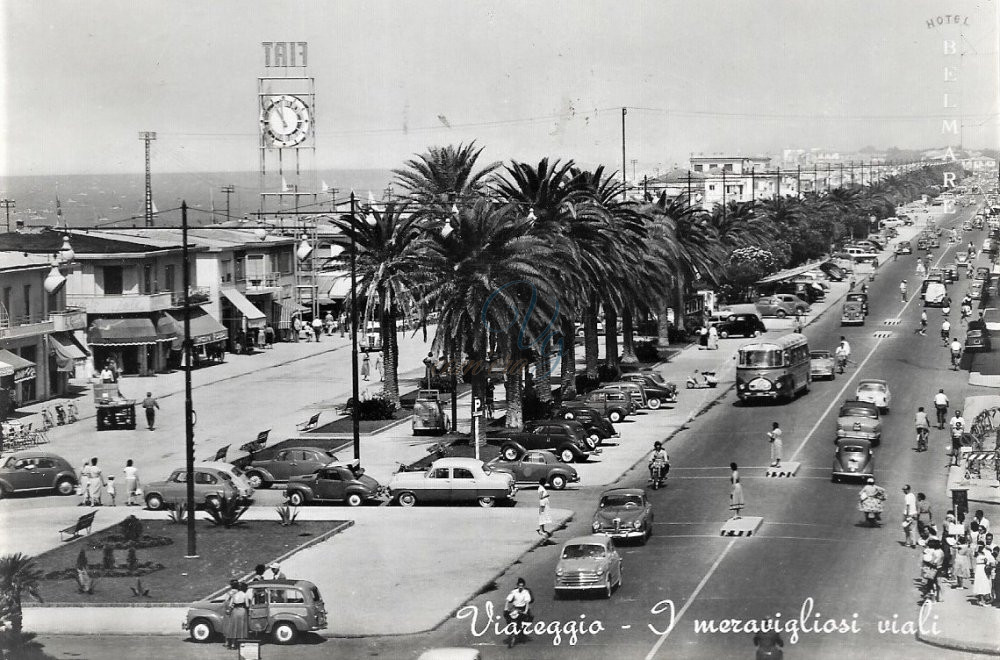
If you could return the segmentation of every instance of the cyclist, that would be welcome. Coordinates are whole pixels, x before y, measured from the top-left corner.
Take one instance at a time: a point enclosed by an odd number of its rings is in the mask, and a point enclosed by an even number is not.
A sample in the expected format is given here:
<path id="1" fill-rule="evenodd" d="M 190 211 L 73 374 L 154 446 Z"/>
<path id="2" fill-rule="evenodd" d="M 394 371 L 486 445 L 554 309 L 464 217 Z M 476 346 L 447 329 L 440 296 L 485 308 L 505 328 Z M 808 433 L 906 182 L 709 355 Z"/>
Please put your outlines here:
<path id="1" fill-rule="evenodd" d="M 915 416 L 915 425 L 917 437 L 917 446 L 916 451 L 921 452 L 927 450 L 929 430 L 929 420 L 923 406 L 920 406 Z"/>
<path id="2" fill-rule="evenodd" d="M 945 318 L 942 323 L 941 328 L 941 338 L 946 345 L 949 341 L 950 337 L 950 330 L 951 328 L 949 320 Z"/>
<path id="3" fill-rule="evenodd" d="M 937 421 L 939 429 L 943 429 L 946 418 L 949 405 L 949 401 L 943 389 L 939 389 L 939 392 L 934 397 L 934 403 L 936 410 Z"/>
<path id="4" fill-rule="evenodd" d="M 849 344 L 842 337 L 842 340 L 835 350 L 835 355 L 836 363 L 840 373 L 844 373 L 848 360 L 849 360 L 850 350 Z"/>
<path id="5" fill-rule="evenodd" d="M 953 370 L 958 370 L 960 361 L 961 360 L 962 346 L 961 342 L 956 337 L 950 341 L 950 350 Z"/>
<path id="6" fill-rule="evenodd" d="M 903 303 L 907 302 L 907 280 L 903 279 L 900 283 L 899 288 L 902 300 Z"/>

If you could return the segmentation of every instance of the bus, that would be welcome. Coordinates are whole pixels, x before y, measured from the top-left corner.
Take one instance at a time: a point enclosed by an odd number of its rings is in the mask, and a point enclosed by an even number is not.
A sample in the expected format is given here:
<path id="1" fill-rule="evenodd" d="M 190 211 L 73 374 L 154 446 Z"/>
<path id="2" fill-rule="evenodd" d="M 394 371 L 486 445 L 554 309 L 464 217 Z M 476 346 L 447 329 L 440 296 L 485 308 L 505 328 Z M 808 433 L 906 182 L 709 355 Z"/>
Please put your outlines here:
<path id="1" fill-rule="evenodd" d="M 791 333 L 772 341 L 756 342 L 744 345 L 739 349 L 736 379 L 737 383 L 737 395 L 741 401 L 759 398 L 792 400 L 800 392 L 807 392 L 811 381 L 810 368 L 810 355 L 808 341 L 804 335 Z"/>

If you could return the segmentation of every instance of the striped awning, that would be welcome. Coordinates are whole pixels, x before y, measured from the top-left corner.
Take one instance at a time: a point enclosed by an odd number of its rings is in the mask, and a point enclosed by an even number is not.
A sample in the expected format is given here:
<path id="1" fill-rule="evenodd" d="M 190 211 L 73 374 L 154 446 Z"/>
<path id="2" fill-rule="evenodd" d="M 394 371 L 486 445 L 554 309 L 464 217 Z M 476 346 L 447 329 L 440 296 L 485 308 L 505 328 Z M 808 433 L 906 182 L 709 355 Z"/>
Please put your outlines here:
<path id="1" fill-rule="evenodd" d="M 190 331 L 193 346 L 199 346 L 219 341 L 225 341 L 228 337 L 228 330 L 205 310 L 199 307 L 195 307 L 190 309 Z M 184 329 L 184 316 L 183 311 L 172 311 L 168 313 L 175 322 L 178 332 L 178 337 L 183 337 Z"/>
<path id="2" fill-rule="evenodd" d="M 155 344 L 158 340 L 157 330 L 150 319 L 146 317 L 133 317 L 129 318 L 98 318 L 93 321 L 88 329 L 88 345 L 118 346 Z"/>
<path id="3" fill-rule="evenodd" d="M 76 342 L 71 333 L 65 332 L 54 332 L 49 335 L 50 343 L 50 351 L 54 355 L 58 371 L 71 373 L 75 372 L 75 363 L 86 360 L 87 352 Z"/>

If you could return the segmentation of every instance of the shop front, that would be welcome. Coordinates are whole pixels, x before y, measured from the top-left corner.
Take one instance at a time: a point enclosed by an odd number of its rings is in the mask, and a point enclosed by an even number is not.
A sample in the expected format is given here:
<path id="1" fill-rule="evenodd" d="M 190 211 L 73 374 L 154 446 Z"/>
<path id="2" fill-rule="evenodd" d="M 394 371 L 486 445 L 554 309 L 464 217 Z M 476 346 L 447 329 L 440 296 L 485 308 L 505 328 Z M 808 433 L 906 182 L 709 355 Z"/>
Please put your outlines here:
<path id="1" fill-rule="evenodd" d="M 245 296 L 238 290 L 234 288 L 222 288 L 221 292 L 224 298 L 222 305 L 223 314 L 222 321 L 228 332 L 230 350 L 235 353 L 247 352 L 251 346 L 263 344 L 263 335 L 267 322 L 267 317 Z"/>
<path id="2" fill-rule="evenodd" d="M 195 307 L 190 310 L 189 321 L 193 360 L 195 368 L 205 361 L 224 361 L 226 345 L 229 335 L 228 329 L 203 309 L 199 307 Z M 171 364 L 179 366 L 183 364 L 184 310 L 175 310 L 167 313 L 173 320 L 178 331 L 177 338 L 172 345 Z"/>
<path id="3" fill-rule="evenodd" d="M 29 359 L 37 354 L 36 346 L 25 346 L 20 349 L 21 356 L 6 349 L 0 349 L 0 388 L 6 391 L 6 400 L 10 402 L 11 407 L 27 404 L 39 400 L 37 382 L 39 375 L 35 360 Z"/>
<path id="4" fill-rule="evenodd" d="M 56 396 L 64 394 L 68 391 L 69 380 L 75 377 L 79 367 L 85 366 L 90 351 L 80 345 L 71 332 L 54 332 L 48 335 L 49 349 L 49 396 Z"/>
<path id="5" fill-rule="evenodd" d="M 99 373 L 103 367 L 109 360 L 115 364 L 120 374 L 148 376 L 164 369 L 166 363 L 159 345 L 173 340 L 174 335 L 170 336 L 169 340 L 161 339 L 153 322 L 148 316 L 117 318 L 100 317 L 93 320 L 88 327 L 88 343 L 93 355 L 95 373 Z"/>

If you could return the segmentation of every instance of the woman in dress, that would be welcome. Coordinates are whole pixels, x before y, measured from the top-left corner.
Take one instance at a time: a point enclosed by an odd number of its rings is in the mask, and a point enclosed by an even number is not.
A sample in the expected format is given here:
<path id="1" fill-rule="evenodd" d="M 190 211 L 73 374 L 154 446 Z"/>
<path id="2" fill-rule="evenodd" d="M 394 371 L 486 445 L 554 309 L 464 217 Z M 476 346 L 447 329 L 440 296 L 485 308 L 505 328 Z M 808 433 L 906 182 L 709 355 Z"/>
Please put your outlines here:
<path id="1" fill-rule="evenodd" d="M 134 466 L 133 459 L 128 459 L 123 470 L 125 477 L 125 488 L 127 497 L 126 502 L 127 507 L 135 505 L 135 499 L 139 486 L 139 482 L 137 470 Z"/>
<path id="2" fill-rule="evenodd" d="M 366 353 L 363 359 L 360 372 L 363 379 L 368 382 L 371 368 L 370 361 L 368 354 Z"/>
<path id="3" fill-rule="evenodd" d="M 991 586 L 988 569 L 994 562 L 992 555 L 986 551 L 984 543 L 980 542 L 977 548 L 973 561 L 974 573 L 973 592 L 976 599 L 976 604 L 986 606 L 991 592 Z"/>
<path id="4" fill-rule="evenodd" d="M 230 600 L 231 605 L 230 622 L 230 626 L 227 632 L 227 638 L 231 638 L 233 646 L 230 648 L 238 648 L 240 639 L 247 639 L 249 635 L 248 620 L 248 609 L 249 605 L 248 600 L 247 587 L 246 583 L 239 582 Z"/>
<path id="5" fill-rule="evenodd" d="M 732 470 L 731 481 L 730 504 L 730 508 L 733 512 L 733 519 L 740 519 L 742 509 L 745 505 L 743 491 L 735 464 L 731 464 Z"/>
<path id="6" fill-rule="evenodd" d="M 550 534 L 544 526 L 553 523 L 549 512 L 549 495 L 545 486 L 545 479 L 540 479 L 538 489 L 539 504 L 538 525 L 537 533 L 547 540 Z"/>
<path id="7" fill-rule="evenodd" d="M 230 589 L 225 598 L 223 625 L 223 633 L 225 640 L 227 649 L 231 649 L 235 648 L 236 637 L 233 622 L 233 597 L 239 590 L 239 582 L 234 579 L 229 582 Z"/>
<path id="8" fill-rule="evenodd" d="M 955 546 L 953 572 L 956 582 L 953 588 L 963 589 L 966 588 L 964 582 L 971 578 L 972 556 L 972 548 L 966 535 L 959 536 Z"/>

